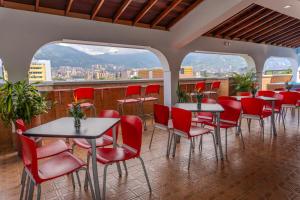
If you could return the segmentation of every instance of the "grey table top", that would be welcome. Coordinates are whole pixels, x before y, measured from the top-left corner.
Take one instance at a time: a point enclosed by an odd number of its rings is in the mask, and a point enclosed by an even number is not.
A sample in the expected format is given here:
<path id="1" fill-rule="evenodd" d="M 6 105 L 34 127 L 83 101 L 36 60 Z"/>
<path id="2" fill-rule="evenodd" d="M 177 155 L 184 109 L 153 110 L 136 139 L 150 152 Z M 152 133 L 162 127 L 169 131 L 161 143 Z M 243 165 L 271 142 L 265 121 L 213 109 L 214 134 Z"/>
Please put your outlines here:
<path id="1" fill-rule="evenodd" d="M 197 104 L 198 103 L 177 103 L 173 106 L 179 108 L 193 112 L 222 112 L 224 111 L 223 107 L 219 104 L 215 104 L 203 103 L 201 105 L 201 110 L 198 109 Z"/>
<path id="2" fill-rule="evenodd" d="M 78 138 L 94 139 L 101 136 L 108 130 L 117 124 L 121 120 L 118 118 L 88 118 L 85 120 L 81 120 L 81 126 L 79 130 L 76 130 L 74 126 L 74 119 L 71 117 L 64 117 L 41 125 L 34 128 L 29 129 L 23 134 L 27 136 L 38 137 L 45 137 Z"/>

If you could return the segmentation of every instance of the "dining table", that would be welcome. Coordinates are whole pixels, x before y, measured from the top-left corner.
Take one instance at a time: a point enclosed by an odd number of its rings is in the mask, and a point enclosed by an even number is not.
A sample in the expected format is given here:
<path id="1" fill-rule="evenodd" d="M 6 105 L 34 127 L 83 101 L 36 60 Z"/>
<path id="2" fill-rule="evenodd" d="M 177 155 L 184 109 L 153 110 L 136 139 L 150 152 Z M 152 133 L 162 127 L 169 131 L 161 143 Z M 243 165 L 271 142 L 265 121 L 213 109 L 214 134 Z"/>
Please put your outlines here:
<path id="1" fill-rule="evenodd" d="M 199 107 L 197 103 L 177 103 L 173 106 L 179 108 L 193 112 L 210 112 L 214 114 L 215 115 L 216 123 L 217 127 L 216 125 L 215 135 L 216 134 L 217 142 L 219 149 L 220 157 L 223 161 L 224 157 L 222 147 L 220 132 L 220 113 L 224 111 L 224 109 L 220 104 L 216 103 L 212 104 L 213 103 L 201 103 L 201 107 L 200 105 Z"/>
<path id="2" fill-rule="evenodd" d="M 277 132 L 275 122 L 275 104 L 277 100 L 278 102 L 278 99 L 274 97 L 261 96 L 257 96 L 254 98 L 259 98 L 264 100 L 268 102 L 271 102 L 271 113 L 272 111 L 271 120 L 271 132 L 275 137 L 277 134 Z M 241 101 L 241 99 L 246 98 L 250 98 L 253 96 L 232 96 L 235 98 L 239 101 Z"/>
<path id="3" fill-rule="evenodd" d="M 88 140 L 91 146 L 92 169 L 93 175 L 94 190 L 96 199 L 101 199 L 99 183 L 98 174 L 96 154 L 96 139 L 102 136 L 106 132 L 111 128 L 113 132 L 113 146 L 117 146 L 116 139 L 116 125 L 120 122 L 120 118 L 88 118 L 84 120 L 81 120 L 81 125 L 79 129 L 74 127 L 74 118 L 70 117 L 64 117 L 55 120 L 27 130 L 24 133 L 25 136 L 34 137 L 64 138 L 83 138 Z M 117 165 L 120 174 L 120 165 Z"/>

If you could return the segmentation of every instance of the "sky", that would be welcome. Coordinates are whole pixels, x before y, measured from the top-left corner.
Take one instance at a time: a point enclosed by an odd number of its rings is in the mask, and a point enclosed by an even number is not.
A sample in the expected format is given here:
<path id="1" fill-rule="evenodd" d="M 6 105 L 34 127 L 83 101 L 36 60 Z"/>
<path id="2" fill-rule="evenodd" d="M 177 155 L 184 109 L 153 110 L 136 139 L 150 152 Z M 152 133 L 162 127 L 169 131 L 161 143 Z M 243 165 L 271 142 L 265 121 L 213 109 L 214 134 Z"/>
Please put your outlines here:
<path id="1" fill-rule="evenodd" d="M 123 48 L 117 47 L 102 46 L 88 45 L 77 44 L 63 43 L 59 43 L 59 45 L 63 46 L 67 46 L 75 49 L 86 53 L 92 55 L 99 55 L 107 53 L 114 54 L 129 54 L 140 53 L 149 52 L 148 50 L 140 49 Z"/>

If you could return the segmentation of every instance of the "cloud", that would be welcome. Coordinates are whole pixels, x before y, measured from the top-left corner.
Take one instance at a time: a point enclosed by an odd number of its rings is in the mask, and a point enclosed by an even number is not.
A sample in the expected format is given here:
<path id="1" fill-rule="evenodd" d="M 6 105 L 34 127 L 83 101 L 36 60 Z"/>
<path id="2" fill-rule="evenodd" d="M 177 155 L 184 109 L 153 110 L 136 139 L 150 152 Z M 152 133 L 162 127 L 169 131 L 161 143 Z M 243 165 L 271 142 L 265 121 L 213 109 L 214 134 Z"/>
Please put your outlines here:
<path id="1" fill-rule="evenodd" d="M 72 48 L 86 53 L 92 55 L 110 54 L 129 54 L 142 53 L 149 52 L 149 51 L 142 49 L 121 48 L 119 47 L 100 46 L 89 45 L 77 44 L 63 43 L 59 43 L 58 45 L 71 47 Z"/>

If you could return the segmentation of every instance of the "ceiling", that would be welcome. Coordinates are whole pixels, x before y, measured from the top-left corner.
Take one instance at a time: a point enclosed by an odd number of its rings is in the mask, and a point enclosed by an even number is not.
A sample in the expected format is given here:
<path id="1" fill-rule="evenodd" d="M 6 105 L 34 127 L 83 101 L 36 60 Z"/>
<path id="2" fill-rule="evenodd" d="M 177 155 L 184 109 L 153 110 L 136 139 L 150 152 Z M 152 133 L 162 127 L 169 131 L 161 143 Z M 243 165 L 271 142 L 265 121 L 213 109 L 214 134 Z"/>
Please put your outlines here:
<path id="1" fill-rule="evenodd" d="M 173 26 L 192 10 L 204 1 L 202 0 L 0 0 L 0 6 L 10 8 L 58 15 L 62 15 L 79 18 L 108 22 L 142 27 L 147 28 L 151 28 L 163 30 L 168 30 Z"/>
<path id="2" fill-rule="evenodd" d="M 205 36 L 228 39 L 233 40 L 244 41 L 267 44 L 278 46 L 291 47 L 293 48 L 300 47 L 300 19 L 289 16 L 270 9 L 256 4 L 252 4 L 235 15 L 224 21 L 204 34 Z"/>

